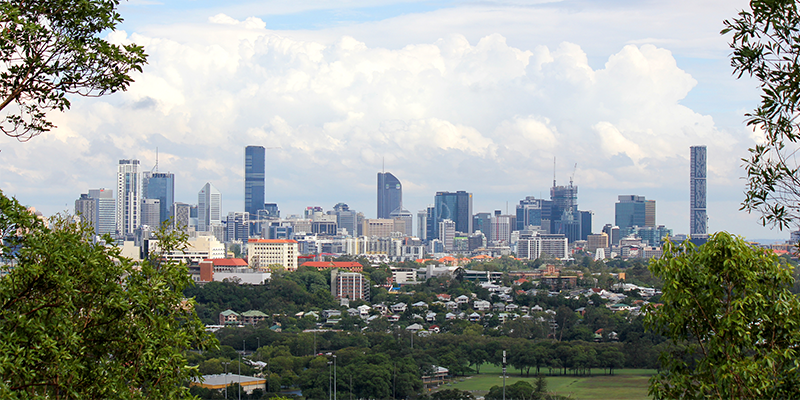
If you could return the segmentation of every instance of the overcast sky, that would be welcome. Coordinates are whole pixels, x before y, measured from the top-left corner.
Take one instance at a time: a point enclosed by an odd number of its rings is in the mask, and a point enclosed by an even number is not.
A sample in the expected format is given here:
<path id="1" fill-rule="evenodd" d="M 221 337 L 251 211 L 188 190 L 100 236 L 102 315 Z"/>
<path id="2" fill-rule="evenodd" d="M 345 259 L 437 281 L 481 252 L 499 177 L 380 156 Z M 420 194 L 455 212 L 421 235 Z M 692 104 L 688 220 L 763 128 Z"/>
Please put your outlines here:
<path id="1" fill-rule="evenodd" d="M 119 9 L 126 21 L 108 37 L 116 43 L 135 42 L 145 47 L 150 61 L 127 92 L 94 99 L 74 99 L 71 111 L 50 115 L 59 128 L 24 143 L 0 137 L 0 189 L 47 214 L 73 209 L 74 200 L 91 188 L 114 188 L 117 160 L 136 157 L 148 171 L 154 167 L 158 147 L 159 171 L 176 174 L 176 201 L 196 203 L 198 190 L 209 181 L 222 191 L 224 211 L 243 210 L 243 155 L 246 144 L 273 147 L 267 154 L 267 202 L 277 202 L 283 216 L 301 213 L 305 206 L 320 206 L 327 210 L 340 201 L 372 218 L 376 215 L 376 174 L 383 166 L 403 182 L 404 207 L 414 213 L 433 202 L 434 192 L 463 190 L 474 193 L 474 212 L 512 209 L 524 196 L 548 197 L 555 169 L 558 184 L 567 184 L 574 173 L 580 209 L 595 211 L 593 232 L 614 221 L 614 204 L 619 194 L 638 194 L 657 201 L 657 223 L 686 234 L 689 223 L 689 146 L 708 145 L 708 229 L 730 231 L 751 238 L 788 238 L 788 233 L 760 227 L 757 217 L 739 211 L 745 183 L 741 159 L 759 138 L 744 126 L 744 113 L 755 107 L 759 94 L 754 80 L 733 78 L 726 37 L 719 35 L 723 22 L 748 4 L 741 0 L 697 1 L 401 1 L 209 1 L 171 0 L 163 3 L 145 0 L 124 2 Z"/>

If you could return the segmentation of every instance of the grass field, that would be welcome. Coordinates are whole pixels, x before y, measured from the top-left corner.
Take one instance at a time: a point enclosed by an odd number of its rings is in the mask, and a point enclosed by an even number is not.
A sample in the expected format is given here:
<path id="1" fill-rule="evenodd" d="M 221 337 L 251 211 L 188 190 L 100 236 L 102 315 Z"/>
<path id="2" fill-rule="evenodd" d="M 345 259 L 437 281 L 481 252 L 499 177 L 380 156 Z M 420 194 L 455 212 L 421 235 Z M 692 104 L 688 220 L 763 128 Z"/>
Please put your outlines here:
<path id="1" fill-rule="evenodd" d="M 629 369 L 616 370 L 614 376 L 602 375 L 602 370 L 598 369 L 594 376 L 547 376 L 548 391 L 580 400 L 599 400 L 604 399 L 637 400 L 651 399 L 647 394 L 649 376 L 654 374 L 655 370 Z M 477 395 L 483 395 L 494 385 L 502 386 L 502 375 L 501 368 L 490 365 L 481 367 L 481 374 L 459 378 L 450 384 L 446 384 L 441 388 L 454 388 L 471 391 Z M 522 379 L 534 385 L 536 377 L 520 377 L 518 371 L 511 372 L 509 367 L 507 371 L 506 384 L 508 386 Z"/>

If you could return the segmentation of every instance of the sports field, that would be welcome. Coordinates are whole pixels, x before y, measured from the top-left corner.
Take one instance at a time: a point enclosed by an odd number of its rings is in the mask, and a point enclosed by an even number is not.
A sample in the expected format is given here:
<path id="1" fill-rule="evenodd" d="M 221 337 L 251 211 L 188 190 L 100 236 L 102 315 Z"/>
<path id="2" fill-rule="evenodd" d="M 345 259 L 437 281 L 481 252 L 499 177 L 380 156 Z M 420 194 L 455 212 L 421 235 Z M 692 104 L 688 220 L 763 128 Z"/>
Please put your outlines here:
<path id="1" fill-rule="evenodd" d="M 548 391 L 580 400 L 597 400 L 604 399 L 637 400 L 652 399 L 647 394 L 649 376 L 654 374 L 655 370 L 627 369 L 615 370 L 615 376 L 602 375 L 603 370 L 597 369 L 594 376 L 547 376 Z M 441 388 L 454 388 L 471 391 L 476 395 L 483 395 L 494 385 L 502 386 L 503 379 L 499 368 L 487 365 L 481 368 L 481 374 L 457 378 L 451 384 L 446 384 Z M 520 377 L 517 371 L 509 371 L 506 380 L 506 385 L 510 385 L 520 380 L 527 381 L 533 385 L 536 377 Z"/>

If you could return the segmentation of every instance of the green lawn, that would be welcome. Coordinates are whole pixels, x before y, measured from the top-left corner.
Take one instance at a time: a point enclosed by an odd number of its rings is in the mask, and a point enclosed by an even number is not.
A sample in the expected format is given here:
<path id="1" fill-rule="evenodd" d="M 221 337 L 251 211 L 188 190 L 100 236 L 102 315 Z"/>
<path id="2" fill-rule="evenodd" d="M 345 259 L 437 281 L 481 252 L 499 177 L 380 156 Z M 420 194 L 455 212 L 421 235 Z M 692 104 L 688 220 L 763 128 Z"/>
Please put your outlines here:
<path id="1" fill-rule="evenodd" d="M 616 370 L 614 376 L 602 375 L 602 369 L 597 369 L 592 376 L 547 376 L 548 391 L 580 400 L 607 399 L 612 398 L 622 400 L 638 400 L 651 399 L 647 394 L 648 382 L 649 377 L 654 374 L 655 370 L 629 369 Z M 486 394 L 493 385 L 502 385 L 502 376 L 501 369 L 491 365 L 487 365 L 481 368 L 481 374 L 468 377 L 460 377 L 450 384 L 446 384 L 441 388 L 456 388 L 462 390 L 468 390 L 478 395 Z M 536 377 L 520 377 L 516 370 L 512 373 L 509 367 L 506 379 L 506 385 L 510 385 L 519 380 L 527 381 L 533 385 Z M 548 372 L 545 368 L 542 372 Z"/>

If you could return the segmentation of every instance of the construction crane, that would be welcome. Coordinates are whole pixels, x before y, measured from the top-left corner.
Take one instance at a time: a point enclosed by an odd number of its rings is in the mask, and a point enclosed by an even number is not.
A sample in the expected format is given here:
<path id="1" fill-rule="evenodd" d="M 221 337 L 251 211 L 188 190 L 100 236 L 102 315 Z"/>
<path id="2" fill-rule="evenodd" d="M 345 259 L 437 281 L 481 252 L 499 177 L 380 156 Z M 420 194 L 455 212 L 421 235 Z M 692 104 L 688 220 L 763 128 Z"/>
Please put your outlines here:
<path id="1" fill-rule="evenodd" d="M 573 182 L 577 167 L 577 163 L 575 163 L 573 171 L 571 176 L 570 177 L 570 186 L 573 186 Z"/>

